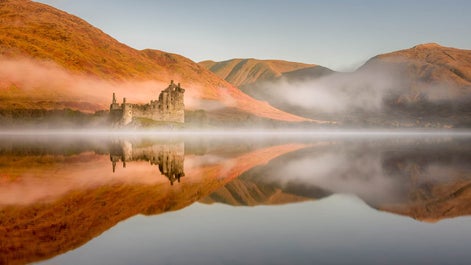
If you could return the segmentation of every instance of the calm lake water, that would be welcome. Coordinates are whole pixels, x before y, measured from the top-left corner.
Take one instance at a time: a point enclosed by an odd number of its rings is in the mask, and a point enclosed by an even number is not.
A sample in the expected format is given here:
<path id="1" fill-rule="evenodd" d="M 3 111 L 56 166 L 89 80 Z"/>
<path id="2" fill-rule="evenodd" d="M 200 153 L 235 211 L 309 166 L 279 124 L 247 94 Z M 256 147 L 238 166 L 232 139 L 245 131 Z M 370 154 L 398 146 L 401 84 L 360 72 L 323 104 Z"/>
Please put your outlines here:
<path id="1" fill-rule="evenodd" d="M 471 253 L 471 140 L 470 135 L 356 134 L 224 135 L 139 135 L 71 134 L 9 136 L 5 133 L 0 139 L 0 264 L 340 264 L 469 264 Z"/>

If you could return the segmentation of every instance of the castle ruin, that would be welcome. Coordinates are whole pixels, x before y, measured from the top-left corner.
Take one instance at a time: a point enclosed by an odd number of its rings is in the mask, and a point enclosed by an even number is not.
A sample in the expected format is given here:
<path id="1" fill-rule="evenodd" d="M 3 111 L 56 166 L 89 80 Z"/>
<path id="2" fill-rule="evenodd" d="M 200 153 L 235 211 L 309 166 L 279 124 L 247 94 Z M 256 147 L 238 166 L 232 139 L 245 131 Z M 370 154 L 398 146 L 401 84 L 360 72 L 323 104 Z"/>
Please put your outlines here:
<path id="1" fill-rule="evenodd" d="M 168 87 L 160 93 L 158 100 L 152 100 L 147 104 L 137 104 L 127 103 L 124 97 L 122 104 L 117 103 L 116 96 L 113 92 L 113 98 L 110 107 L 110 116 L 111 120 L 114 125 L 123 126 L 131 123 L 135 118 L 143 118 L 155 121 L 167 122 L 184 123 L 184 95 L 185 89 L 181 88 L 180 83 L 176 84 L 172 80 Z"/>

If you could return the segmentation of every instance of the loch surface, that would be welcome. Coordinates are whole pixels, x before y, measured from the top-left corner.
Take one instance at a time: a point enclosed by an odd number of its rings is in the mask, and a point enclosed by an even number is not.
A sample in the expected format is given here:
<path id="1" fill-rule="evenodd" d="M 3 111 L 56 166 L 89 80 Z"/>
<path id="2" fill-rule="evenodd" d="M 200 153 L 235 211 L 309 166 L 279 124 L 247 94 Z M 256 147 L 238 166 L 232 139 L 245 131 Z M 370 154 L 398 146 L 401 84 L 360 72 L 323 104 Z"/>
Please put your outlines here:
<path id="1" fill-rule="evenodd" d="M 89 134 L 59 135 L 1 135 L 0 140 L 0 264 L 332 264 L 468 264 L 470 259 L 471 229 L 471 138 L 467 135 L 414 134 L 318 135 L 183 135 L 93 135 Z"/>

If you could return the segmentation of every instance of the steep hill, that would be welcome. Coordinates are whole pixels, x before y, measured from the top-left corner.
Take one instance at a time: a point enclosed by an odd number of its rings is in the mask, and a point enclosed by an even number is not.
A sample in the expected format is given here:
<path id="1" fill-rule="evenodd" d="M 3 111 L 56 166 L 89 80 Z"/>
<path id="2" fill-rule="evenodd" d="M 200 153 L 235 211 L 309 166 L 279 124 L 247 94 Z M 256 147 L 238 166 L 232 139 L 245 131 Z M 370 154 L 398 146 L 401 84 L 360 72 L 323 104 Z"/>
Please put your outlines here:
<path id="1" fill-rule="evenodd" d="M 470 99 L 471 93 L 471 50 L 467 50 L 445 47 L 435 43 L 428 43 L 415 46 L 411 48 L 379 55 L 372 58 L 356 71 L 358 72 L 367 71 L 380 67 L 392 69 L 398 69 L 406 80 L 406 92 L 412 95 L 417 95 L 409 100 L 417 100 L 424 97 L 430 100 L 456 100 L 465 98 Z"/>
<path id="2" fill-rule="evenodd" d="M 0 98 L 2 108 L 61 108 L 66 107 L 90 112 L 108 108 L 111 92 L 116 91 L 119 97 L 125 97 L 135 102 L 146 102 L 156 97 L 155 92 L 164 88 L 170 79 L 174 79 L 187 89 L 186 103 L 188 108 L 199 109 L 232 107 L 262 117 L 290 121 L 300 121 L 304 119 L 278 110 L 263 102 L 258 101 L 242 93 L 236 88 L 196 63 L 182 56 L 155 50 L 147 50 L 139 51 L 120 43 L 108 35 L 79 18 L 46 5 L 25 0 L 1 0 L 0 5 L 0 60 L 3 66 L 0 70 Z"/>
<path id="3" fill-rule="evenodd" d="M 384 72 L 395 74 L 400 81 L 389 97 L 384 97 L 383 117 L 378 117 L 384 121 L 385 119 L 401 121 L 417 126 L 448 127 L 471 127 L 471 50 L 467 50 L 441 46 L 435 43 L 416 45 L 412 48 L 375 56 L 356 71 L 359 75 L 371 73 L 379 69 Z"/>
<path id="4" fill-rule="evenodd" d="M 217 75 L 237 87 L 242 87 L 262 81 L 274 80 L 282 76 L 282 75 L 304 69 L 325 69 L 329 71 L 328 69 L 317 65 L 279 60 L 260 60 L 250 58 L 252 59 L 233 59 L 219 62 L 207 61 L 200 62 L 200 64 L 210 70 Z M 302 72 L 298 72 L 299 75 Z"/>

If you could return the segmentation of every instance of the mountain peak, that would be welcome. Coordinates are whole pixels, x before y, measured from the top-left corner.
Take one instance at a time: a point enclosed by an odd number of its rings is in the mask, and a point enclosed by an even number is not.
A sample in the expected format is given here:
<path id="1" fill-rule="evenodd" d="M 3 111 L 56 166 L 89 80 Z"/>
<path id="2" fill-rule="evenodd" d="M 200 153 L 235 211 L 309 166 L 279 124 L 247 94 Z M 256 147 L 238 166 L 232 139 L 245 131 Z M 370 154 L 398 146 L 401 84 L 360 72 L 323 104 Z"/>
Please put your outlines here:
<path id="1" fill-rule="evenodd" d="M 425 44 L 420 44 L 413 47 L 414 49 L 423 48 L 440 48 L 444 47 L 442 46 L 437 43 L 423 43 Z"/>

